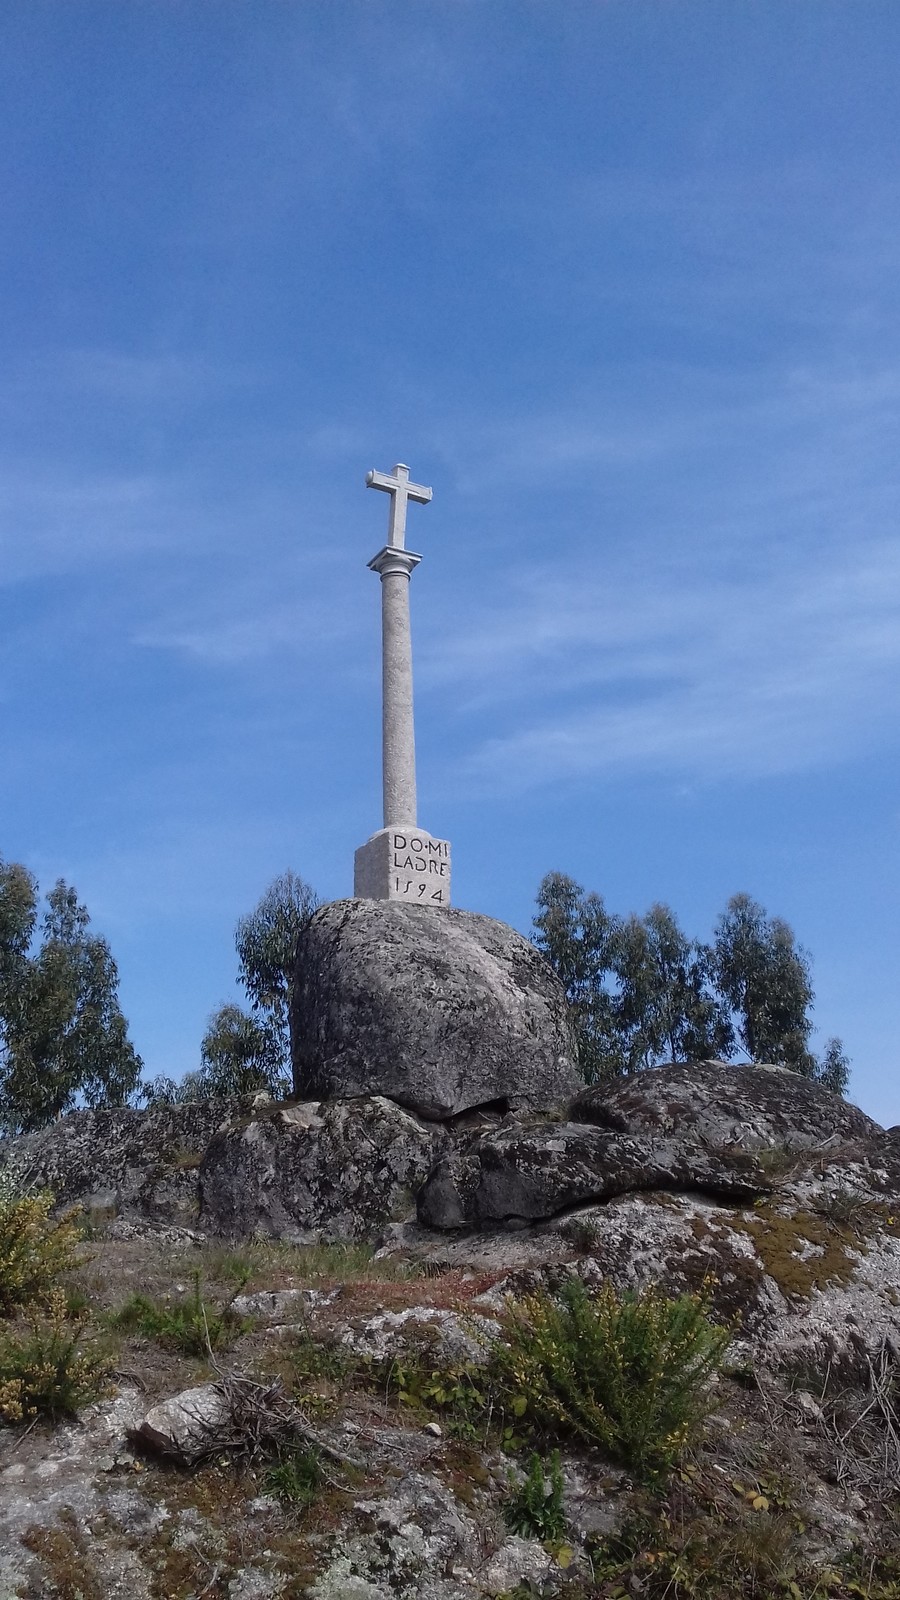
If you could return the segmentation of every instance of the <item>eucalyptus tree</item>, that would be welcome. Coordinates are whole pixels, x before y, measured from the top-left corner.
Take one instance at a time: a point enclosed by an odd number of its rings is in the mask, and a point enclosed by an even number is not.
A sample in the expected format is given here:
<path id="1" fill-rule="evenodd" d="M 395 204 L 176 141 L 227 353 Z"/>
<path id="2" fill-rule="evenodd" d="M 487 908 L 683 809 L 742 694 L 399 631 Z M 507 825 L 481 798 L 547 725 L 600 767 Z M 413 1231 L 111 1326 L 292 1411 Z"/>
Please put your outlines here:
<path id="1" fill-rule="evenodd" d="M 37 881 L 22 865 L 0 861 L 0 1124 L 6 1132 L 31 1131 L 81 1103 L 89 1106 L 125 1104 L 141 1078 L 142 1061 L 132 1046 L 118 997 L 118 970 L 106 939 L 91 931 L 89 914 L 73 888 L 60 879 L 46 897 L 46 908 L 39 924 L 39 891 Z"/>
<path id="2" fill-rule="evenodd" d="M 849 1079 L 849 1064 L 839 1039 L 828 1040 L 821 1061 L 810 1048 L 814 995 L 809 954 L 797 943 L 791 927 L 780 917 L 769 917 L 764 908 L 745 893 L 733 895 L 716 927 L 712 955 L 716 982 L 733 1015 L 736 1034 L 751 1060 L 781 1064 L 842 1094 Z"/>
<path id="3" fill-rule="evenodd" d="M 811 1050 L 813 992 L 809 959 L 786 922 L 769 914 L 747 894 L 732 896 L 709 944 L 686 937 L 670 908 L 656 903 L 644 917 L 620 918 L 607 910 L 602 899 L 562 873 L 550 872 L 539 887 L 532 937 L 556 970 L 567 992 L 580 1069 L 589 1082 L 665 1063 L 707 1058 L 730 1060 L 744 1051 L 751 1060 L 783 1065 L 843 1094 L 849 1078 L 849 1063 L 839 1039 L 828 1040 L 820 1059 Z"/>
<path id="4" fill-rule="evenodd" d="M 299 875 L 287 870 L 272 881 L 253 910 L 239 920 L 234 933 L 239 965 L 238 978 L 249 1002 L 249 1011 L 232 1001 L 224 1002 L 212 1013 L 200 1046 L 200 1066 L 178 1082 L 161 1076 L 142 1087 L 141 1097 L 145 1105 L 237 1096 L 262 1091 L 277 1099 L 289 1095 L 292 1086 L 289 1027 L 290 992 L 299 936 L 320 902 L 316 893 Z"/>

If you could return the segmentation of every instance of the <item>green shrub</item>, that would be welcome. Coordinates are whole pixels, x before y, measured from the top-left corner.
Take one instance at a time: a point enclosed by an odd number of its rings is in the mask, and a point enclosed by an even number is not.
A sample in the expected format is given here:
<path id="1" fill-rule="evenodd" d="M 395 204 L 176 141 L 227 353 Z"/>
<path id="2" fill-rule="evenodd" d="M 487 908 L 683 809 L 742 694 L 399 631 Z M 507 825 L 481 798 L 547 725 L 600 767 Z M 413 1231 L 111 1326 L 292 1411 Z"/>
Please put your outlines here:
<path id="1" fill-rule="evenodd" d="M 474 1442 L 494 1430 L 502 1447 L 514 1451 L 541 1434 L 595 1446 L 651 1479 L 671 1468 L 713 1404 L 709 1384 L 720 1369 L 731 1333 L 709 1322 L 705 1299 L 691 1294 L 670 1300 L 655 1289 L 620 1296 L 607 1284 L 592 1298 L 578 1278 L 571 1280 L 556 1298 L 543 1291 L 507 1304 L 504 1332 L 485 1363 L 437 1366 L 432 1348 L 408 1349 L 399 1360 L 357 1363 L 356 1379 L 395 1397 L 401 1405 L 439 1416 L 448 1434 Z"/>
<path id="2" fill-rule="evenodd" d="M 23 1189 L 17 1176 L 7 1168 L 0 1171 L 0 1316 L 9 1316 L 17 1307 L 25 1306 L 49 1292 L 59 1275 L 76 1264 L 80 1235 L 78 1226 L 71 1216 L 58 1220 L 50 1216 L 54 1198 L 48 1193 L 30 1193 Z"/>
<path id="3" fill-rule="evenodd" d="M 299 1509 L 305 1509 L 314 1502 L 324 1478 L 319 1452 L 311 1446 L 285 1445 L 279 1451 L 277 1459 L 267 1470 L 264 1477 L 265 1490 L 276 1497 L 283 1503 Z"/>
<path id="4" fill-rule="evenodd" d="M 537 1454 L 532 1455 L 528 1472 L 523 1482 L 512 1491 L 504 1506 L 504 1517 L 511 1532 L 526 1538 L 535 1538 L 548 1543 L 557 1543 L 565 1536 L 566 1520 L 563 1508 L 563 1482 L 560 1464 L 559 1451 L 554 1451 L 547 1467 Z"/>
<path id="5" fill-rule="evenodd" d="M 630 1467 L 652 1476 L 672 1466 L 710 1407 L 709 1382 L 720 1366 L 730 1335 L 707 1320 L 705 1302 L 693 1294 L 670 1300 L 654 1289 L 620 1296 L 607 1284 L 592 1299 L 579 1279 L 572 1279 L 556 1299 L 543 1291 L 510 1306 L 505 1340 L 496 1347 L 492 1363 L 502 1405 L 526 1425 L 598 1446 Z"/>
<path id="6" fill-rule="evenodd" d="M 186 1355 L 202 1356 L 212 1351 L 224 1348 L 250 1325 L 227 1306 L 219 1310 L 204 1301 L 200 1288 L 200 1273 L 195 1271 L 193 1293 L 185 1302 L 157 1302 L 140 1293 L 133 1294 L 120 1309 L 108 1317 L 109 1326 L 122 1333 L 137 1333 L 173 1346 Z"/>
<path id="7" fill-rule="evenodd" d="M 61 1416 L 75 1414 L 80 1407 L 104 1392 L 111 1364 L 104 1353 L 82 1350 L 83 1323 L 67 1320 L 65 1297 L 58 1291 L 50 1296 L 46 1313 L 32 1317 L 27 1331 L 22 1333 L 10 1328 L 0 1334 L 0 1423 L 14 1424 L 40 1417 L 53 1420 Z"/>

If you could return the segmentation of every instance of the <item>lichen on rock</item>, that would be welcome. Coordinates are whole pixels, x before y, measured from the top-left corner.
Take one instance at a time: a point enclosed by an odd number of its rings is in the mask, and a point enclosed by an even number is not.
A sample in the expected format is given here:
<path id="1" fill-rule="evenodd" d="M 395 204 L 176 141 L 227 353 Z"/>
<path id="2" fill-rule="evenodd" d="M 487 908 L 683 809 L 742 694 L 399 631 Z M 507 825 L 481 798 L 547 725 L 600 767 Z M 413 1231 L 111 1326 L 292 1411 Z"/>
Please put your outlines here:
<path id="1" fill-rule="evenodd" d="M 374 1096 L 303 1106 L 273 1107 L 269 1115 L 225 1124 L 210 1140 L 199 1171 L 200 1224 L 211 1232 L 234 1237 L 264 1235 L 303 1241 L 323 1233 L 333 1239 L 348 1240 L 376 1238 L 389 1224 L 415 1215 L 415 1196 L 447 1141 L 443 1128 L 424 1122 L 385 1097 Z"/>
<path id="2" fill-rule="evenodd" d="M 428 1118 L 447 1119 L 479 1105 L 501 1102 L 513 1107 L 546 1109 L 570 1096 L 578 1086 L 566 1002 L 560 980 L 532 944 L 507 925 L 477 913 L 359 899 L 334 902 L 319 909 L 299 938 L 291 1021 L 295 1092 L 304 1099 L 384 1094 Z"/>

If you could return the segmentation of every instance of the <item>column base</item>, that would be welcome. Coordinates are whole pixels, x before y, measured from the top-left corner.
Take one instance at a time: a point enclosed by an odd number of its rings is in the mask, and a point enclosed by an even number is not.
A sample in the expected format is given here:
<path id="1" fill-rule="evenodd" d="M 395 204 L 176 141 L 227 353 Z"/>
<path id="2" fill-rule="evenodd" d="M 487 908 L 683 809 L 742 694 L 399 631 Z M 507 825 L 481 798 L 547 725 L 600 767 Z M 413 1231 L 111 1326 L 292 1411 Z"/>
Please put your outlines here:
<path id="1" fill-rule="evenodd" d="M 447 908 L 450 904 L 451 851 L 449 841 L 436 839 L 421 829 L 410 827 L 393 827 L 380 830 L 354 853 L 354 897 L 391 900 Z"/>

